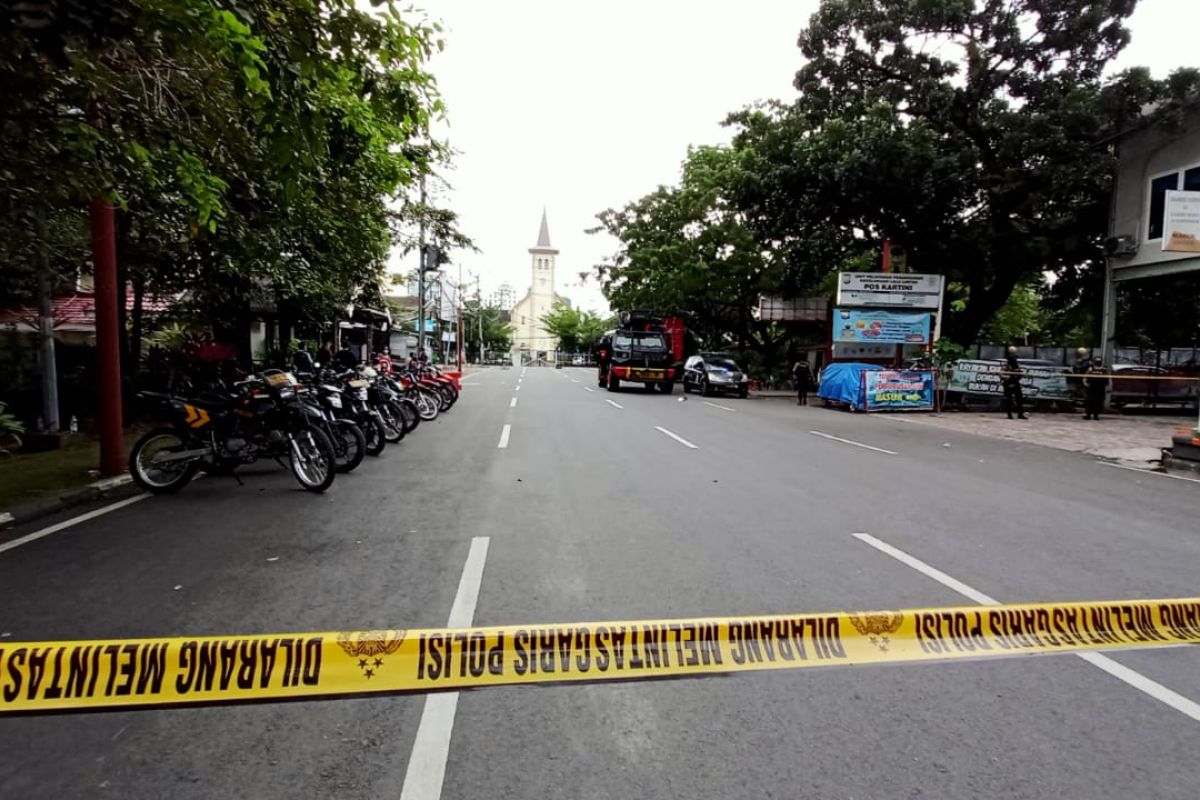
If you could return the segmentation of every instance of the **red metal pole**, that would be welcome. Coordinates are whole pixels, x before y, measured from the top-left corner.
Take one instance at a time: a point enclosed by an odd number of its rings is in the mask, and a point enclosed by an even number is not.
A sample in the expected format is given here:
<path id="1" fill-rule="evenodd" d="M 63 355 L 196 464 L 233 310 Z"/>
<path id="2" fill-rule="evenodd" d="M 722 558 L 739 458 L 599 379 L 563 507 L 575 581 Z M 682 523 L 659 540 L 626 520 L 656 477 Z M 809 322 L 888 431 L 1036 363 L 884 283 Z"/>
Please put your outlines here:
<path id="1" fill-rule="evenodd" d="M 100 472 L 105 477 L 121 474 L 124 465 L 121 383 L 117 298 L 116 244 L 113 206 L 102 197 L 94 197 L 91 202 L 92 243 L 94 267 L 96 338 L 99 381 L 99 398 Z"/>
<path id="2" fill-rule="evenodd" d="M 886 273 L 890 272 L 891 258 L 891 244 L 890 240 L 884 240 L 882 252 L 882 272 Z"/>

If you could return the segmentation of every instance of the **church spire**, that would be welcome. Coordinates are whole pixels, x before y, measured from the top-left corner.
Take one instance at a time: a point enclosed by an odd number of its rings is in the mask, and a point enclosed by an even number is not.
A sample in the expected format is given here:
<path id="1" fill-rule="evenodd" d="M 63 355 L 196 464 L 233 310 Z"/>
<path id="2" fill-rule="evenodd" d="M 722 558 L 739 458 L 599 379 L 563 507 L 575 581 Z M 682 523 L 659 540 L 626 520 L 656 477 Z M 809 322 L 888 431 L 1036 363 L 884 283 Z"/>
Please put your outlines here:
<path id="1" fill-rule="evenodd" d="M 550 240 L 546 210 L 544 206 L 537 243 L 534 247 L 529 249 L 530 253 L 557 255 L 559 251 L 552 246 Z"/>
<path id="2" fill-rule="evenodd" d="M 544 206 L 537 244 L 538 248 L 550 248 L 551 246 L 548 229 L 547 214 Z"/>

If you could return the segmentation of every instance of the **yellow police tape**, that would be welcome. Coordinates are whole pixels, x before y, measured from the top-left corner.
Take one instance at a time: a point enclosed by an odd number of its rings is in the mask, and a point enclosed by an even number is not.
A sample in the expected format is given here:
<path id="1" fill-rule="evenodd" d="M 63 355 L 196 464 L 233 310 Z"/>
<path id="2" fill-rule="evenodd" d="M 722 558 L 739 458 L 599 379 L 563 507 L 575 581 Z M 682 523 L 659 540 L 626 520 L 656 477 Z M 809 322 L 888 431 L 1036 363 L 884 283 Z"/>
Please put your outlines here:
<path id="1" fill-rule="evenodd" d="M 1185 598 L 907 610 L 431 630 L 392 630 L 132 640 L 5 643 L 0 648 L 0 713 L 60 712 L 162 705 L 185 705 L 461 689 L 502 685 L 706 675 L 756 670 L 932 661 L 1200 643 L 1200 598 Z"/>

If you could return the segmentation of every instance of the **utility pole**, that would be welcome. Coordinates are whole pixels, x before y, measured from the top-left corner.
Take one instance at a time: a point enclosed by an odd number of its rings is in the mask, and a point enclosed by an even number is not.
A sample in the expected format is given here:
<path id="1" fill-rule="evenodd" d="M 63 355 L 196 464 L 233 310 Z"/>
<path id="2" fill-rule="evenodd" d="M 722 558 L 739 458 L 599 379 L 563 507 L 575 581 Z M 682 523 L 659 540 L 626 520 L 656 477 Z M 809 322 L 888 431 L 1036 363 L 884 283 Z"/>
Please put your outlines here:
<path id="1" fill-rule="evenodd" d="M 457 321 L 455 335 L 455 339 L 457 354 L 457 370 L 461 373 L 463 366 L 463 297 L 464 285 L 462 281 L 462 266 L 460 262 L 457 289 Z"/>
<path id="2" fill-rule="evenodd" d="M 423 173 L 420 179 L 419 246 L 418 294 L 418 313 L 417 317 L 418 335 L 418 355 L 424 351 L 425 345 L 425 273 L 427 266 L 425 210 L 426 198 L 426 181 Z"/>
<path id="3" fill-rule="evenodd" d="M 482 300 L 480 284 L 480 278 L 476 274 L 476 289 L 477 311 L 479 342 L 479 349 L 478 362 L 481 366 L 484 362 L 484 344 L 482 320 Z"/>
<path id="4" fill-rule="evenodd" d="M 46 227 L 43 220 L 38 226 L 39 242 L 39 329 L 41 340 L 40 358 L 42 391 L 42 417 L 45 430 L 50 433 L 57 433 L 60 428 L 55 343 L 53 332 L 53 317 L 52 292 L 49 263 L 46 253 L 47 239 Z"/>
<path id="5" fill-rule="evenodd" d="M 100 470 L 103 477 L 117 476 L 122 472 L 124 463 L 120 356 L 118 328 L 118 303 L 114 208 L 105 198 L 98 196 L 91 200 L 91 220 L 95 291 L 94 295 L 99 385 Z"/>

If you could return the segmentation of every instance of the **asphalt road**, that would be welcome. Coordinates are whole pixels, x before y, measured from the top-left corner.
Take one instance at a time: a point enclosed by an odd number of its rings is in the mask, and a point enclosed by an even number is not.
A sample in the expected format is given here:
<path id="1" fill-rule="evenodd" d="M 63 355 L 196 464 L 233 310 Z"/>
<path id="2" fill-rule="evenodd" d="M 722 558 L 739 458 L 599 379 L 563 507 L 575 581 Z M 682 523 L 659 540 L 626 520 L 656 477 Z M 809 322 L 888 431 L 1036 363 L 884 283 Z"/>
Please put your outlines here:
<path id="1" fill-rule="evenodd" d="M 13 640 L 444 626 L 452 616 L 466 563 L 483 563 L 472 620 L 481 625 L 969 604 L 960 593 L 870 543 L 889 545 L 1002 602 L 1198 595 L 1200 484 L 1113 468 L 1079 454 L 946 432 L 907 418 L 852 415 L 773 400 L 707 399 L 597 390 L 590 370 L 488 369 L 471 374 L 457 408 L 318 496 L 302 493 L 282 470 L 263 467 L 236 482 L 209 476 L 174 497 L 148 498 L 0 554 L 0 635 Z M 394 697 L 0 719 L 0 797 L 112 797 L 397 798 L 654 797 L 1195 798 L 1200 791 L 1195 702 L 1200 702 L 1200 649 L 1115 653 L 1126 681 L 1076 656 L 865 668 L 766 672 L 690 680 L 500 688 L 436 697 Z M 1179 694 L 1164 698 L 1147 693 L 1148 680 Z"/>

